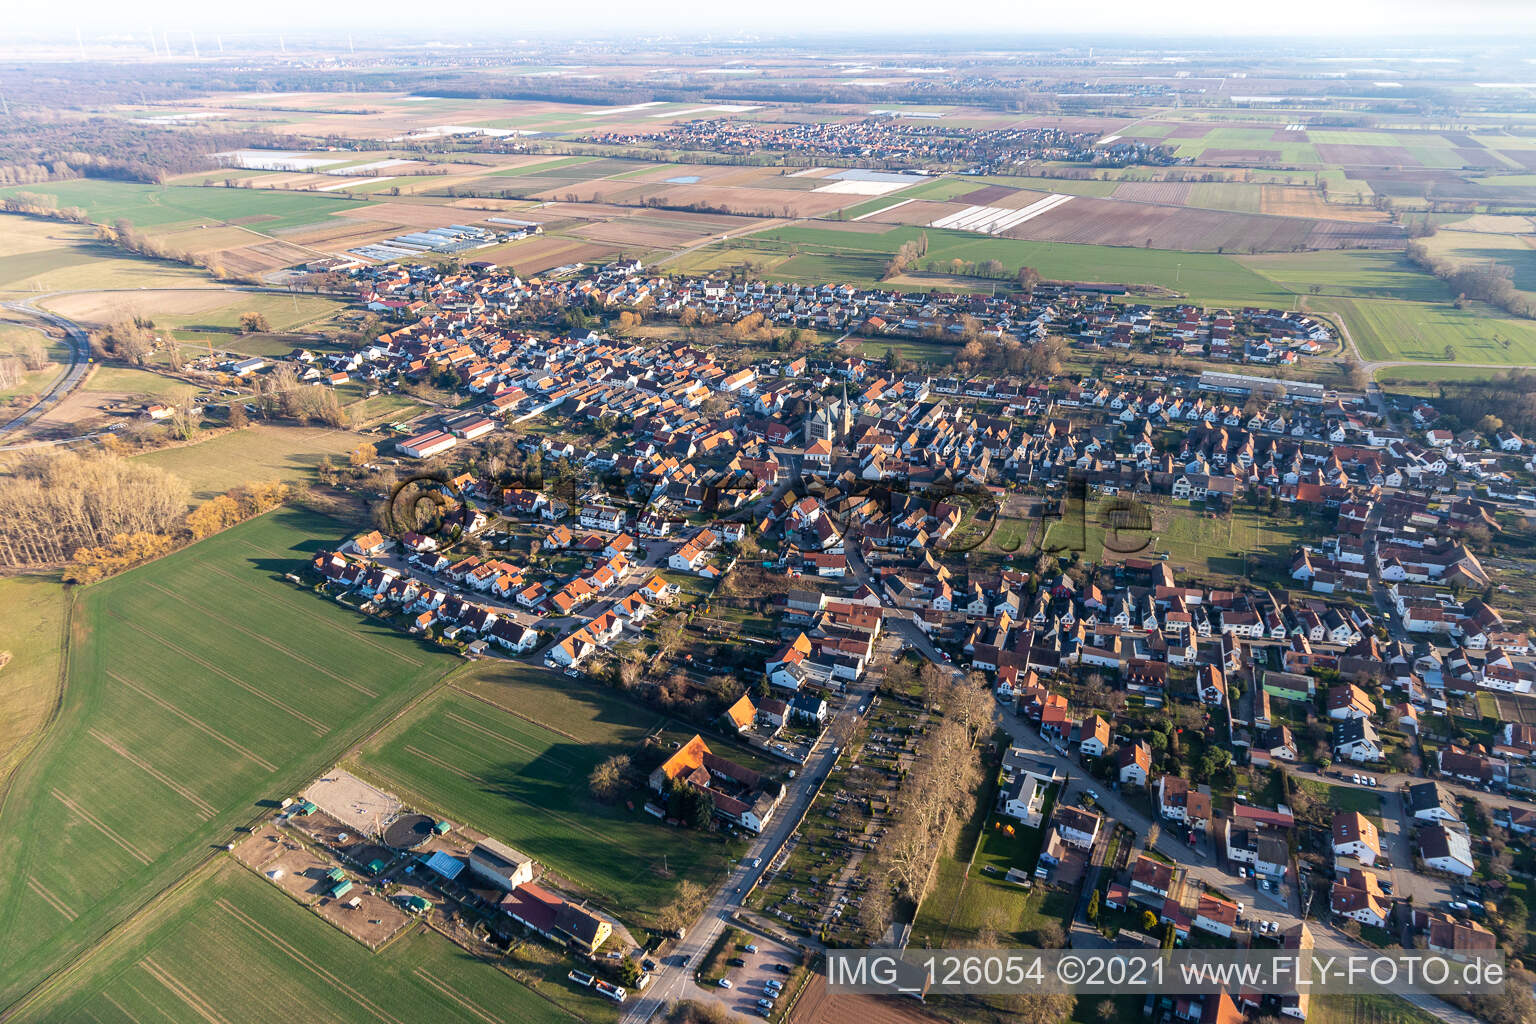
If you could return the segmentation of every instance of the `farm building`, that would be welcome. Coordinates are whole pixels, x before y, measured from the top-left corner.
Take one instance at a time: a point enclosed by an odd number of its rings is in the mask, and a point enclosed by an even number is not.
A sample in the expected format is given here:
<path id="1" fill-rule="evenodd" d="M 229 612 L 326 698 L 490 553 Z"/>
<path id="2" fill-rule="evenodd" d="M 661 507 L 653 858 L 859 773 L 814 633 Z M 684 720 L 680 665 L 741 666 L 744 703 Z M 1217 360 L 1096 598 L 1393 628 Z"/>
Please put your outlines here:
<path id="1" fill-rule="evenodd" d="M 476 845 L 470 853 L 469 864 L 472 873 L 498 887 L 509 891 L 532 880 L 534 863 L 532 859 L 512 848 L 493 839 L 486 838 Z"/>
<path id="2" fill-rule="evenodd" d="M 396 443 L 396 448 L 400 453 L 409 457 L 425 459 L 441 453 L 453 447 L 459 440 L 452 435 L 442 431 L 429 431 Z"/>

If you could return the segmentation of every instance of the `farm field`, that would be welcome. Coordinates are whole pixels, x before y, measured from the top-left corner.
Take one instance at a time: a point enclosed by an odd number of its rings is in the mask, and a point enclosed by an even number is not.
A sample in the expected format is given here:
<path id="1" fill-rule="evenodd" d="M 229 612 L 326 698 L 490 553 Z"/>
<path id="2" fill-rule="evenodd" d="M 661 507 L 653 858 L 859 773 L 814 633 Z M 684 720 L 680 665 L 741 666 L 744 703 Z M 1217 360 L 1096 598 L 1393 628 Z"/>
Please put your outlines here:
<path id="1" fill-rule="evenodd" d="M 375 955 L 244 868 L 223 858 L 134 929 L 132 935 L 110 940 L 64 985 L 23 1010 L 17 1021 L 162 1021 L 168 1024 L 207 1024 L 211 1021 L 292 1021 L 298 1006 L 305 1021 L 342 1022 L 481 1024 L 493 1020 L 513 1020 L 527 1024 L 556 1024 L 579 1019 L 490 964 L 480 960 L 420 924 Z"/>
<path id="2" fill-rule="evenodd" d="M 203 860 L 213 844 L 259 813 L 258 801 L 283 796 L 333 762 L 340 752 L 448 670 L 453 663 L 390 629 L 369 625 L 355 613 L 291 585 L 280 577 L 334 537 L 340 524 L 312 513 L 282 508 L 155 562 L 77 592 L 63 701 L 58 719 L 14 775 L 0 818 L 0 991 L 5 1006 Z"/>
<path id="3" fill-rule="evenodd" d="M 1307 295 L 1317 286 L 1319 294 L 1374 299 L 1396 299 L 1427 302 L 1448 301 L 1451 297 L 1445 284 L 1411 264 L 1401 253 L 1380 251 L 1349 251 L 1245 256 L 1238 258 L 1241 263 L 1281 287 L 1298 295 Z"/>
<path id="4" fill-rule="evenodd" d="M 330 456 L 335 463 L 346 463 L 346 456 L 366 440 L 353 432 L 318 427 L 254 424 L 243 429 L 226 431 L 207 439 L 134 456 L 135 460 L 165 469 L 189 483 L 194 501 L 207 500 L 241 484 L 275 479 L 290 482 L 308 482 L 325 457 Z"/>
<path id="5" fill-rule="evenodd" d="M 872 283 L 888 259 L 904 243 L 925 234 L 930 242 L 926 262 L 1000 260 L 1011 274 L 1023 265 L 1033 266 L 1045 279 L 1149 285 L 1187 293 L 1196 301 L 1215 303 L 1247 303 L 1288 306 L 1294 301 L 1291 293 L 1246 267 L 1236 256 L 1094 245 L 1062 245 L 933 229 L 899 227 L 880 232 L 841 231 L 834 227 L 798 227 L 776 228 L 739 241 L 707 247 L 676 263 L 694 270 L 704 265 L 728 265 L 743 246 L 787 256 L 793 246 L 803 261 L 808 255 L 831 257 L 842 251 L 852 255 L 854 269 Z M 859 282 L 859 278 L 846 272 L 819 280 Z M 769 270 L 770 275 L 784 280 L 794 276 L 782 266 Z M 827 260 L 829 267 L 840 261 Z"/>
<path id="6" fill-rule="evenodd" d="M 20 576 L 0 580 L 0 605 L 9 611 L 0 621 L 0 651 L 11 655 L 0 674 L 0 718 L 7 726 L 0 734 L 0 789 L 31 740 L 47 719 L 58 692 L 64 644 L 64 627 L 69 601 L 63 585 L 39 577 Z"/>
<path id="7" fill-rule="evenodd" d="M 1477 231 L 1448 227 L 1423 240 L 1430 253 L 1457 263 L 1483 263 L 1494 262 L 1511 270 L 1513 286 L 1527 293 L 1536 293 L 1536 231 L 1527 217 L 1512 218 L 1475 218 L 1482 221 L 1503 220 L 1523 222 L 1529 233 L 1501 230 Z M 1503 225 L 1489 225 L 1497 228 Z"/>
<path id="8" fill-rule="evenodd" d="M 1521 365 L 1536 363 L 1536 323 L 1504 317 L 1488 307 L 1474 303 L 1459 311 L 1450 305 L 1322 296 L 1309 302 L 1312 308 L 1341 315 L 1365 360 L 1445 360 L 1448 345 L 1458 362 Z"/>
<path id="9" fill-rule="evenodd" d="M 108 223 L 124 218 L 142 230 L 164 229 L 174 225 L 194 226 L 203 222 L 247 224 L 264 233 L 315 223 L 344 208 L 355 209 L 367 204 L 330 194 L 197 186 L 161 186 L 90 179 L 82 179 L 0 189 L 0 195 L 22 190 L 53 196 L 61 207 L 82 206 L 93 221 Z"/>
<path id="10" fill-rule="evenodd" d="M 615 754 L 629 754 L 639 764 L 645 761 L 644 738 L 670 724 L 666 717 L 590 691 L 561 695 L 549 682 L 565 678 L 523 665 L 487 665 L 476 669 L 471 678 L 433 698 L 364 747 L 355 767 L 405 799 L 482 830 L 513 845 L 610 908 L 634 918 L 650 919 L 668 900 L 684 877 L 707 885 L 727 864 L 729 844 L 713 835 L 681 833 L 636 808 L 598 803 L 587 791 L 587 778 L 598 763 Z M 685 739 L 692 733 L 673 732 L 670 737 Z"/>
<path id="11" fill-rule="evenodd" d="M 14 214 L 0 214 L 0 298 L 13 299 L 31 293 L 82 288 L 211 287 L 215 284 L 209 276 L 196 268 L 133 256 L 96 241 L 91 226 L 36 219 Z"/>
<path id="12" fill-rule="evenodd" d="M 222 287 L 212 289 L 117 292 L 76 292 L 51 297 L 40 303 L 43 307 L 83 323 L 104 324 L 124 315 L 152 319 L 158 329 L 218 332 L 228 334 L 238 330 L 242 313 L 256 312 L 266 316 L 273 331 L 286 331 L 329 317 L 345 307 L 343 303 L 324 296 L 238 291 Z"/>

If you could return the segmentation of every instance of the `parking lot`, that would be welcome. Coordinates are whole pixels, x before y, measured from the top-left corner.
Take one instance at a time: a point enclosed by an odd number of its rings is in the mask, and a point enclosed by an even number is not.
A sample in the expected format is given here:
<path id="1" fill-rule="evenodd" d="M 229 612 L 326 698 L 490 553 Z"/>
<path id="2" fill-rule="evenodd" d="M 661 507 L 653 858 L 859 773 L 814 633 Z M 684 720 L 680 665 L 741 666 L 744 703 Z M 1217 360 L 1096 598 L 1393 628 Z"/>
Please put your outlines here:
<path id="1" fill-rule="evenodd" d="M 759 999 L 772 998 L 765 989 L 765 983 L 771 981 L 786 984 L 798 960 L 794 952 L 770 941 L 749 937 L 746 944 L 755 947 L 755 952 L 739 949 L 732 952 L 732 960 L 741 960 L 742 966 L 731 966 L 725 976 L 731 983 L 731 989 L 719 991 L 718 996 L 734 1013 L 749 1016 L 766 1016 L 759 1004 Z"/>

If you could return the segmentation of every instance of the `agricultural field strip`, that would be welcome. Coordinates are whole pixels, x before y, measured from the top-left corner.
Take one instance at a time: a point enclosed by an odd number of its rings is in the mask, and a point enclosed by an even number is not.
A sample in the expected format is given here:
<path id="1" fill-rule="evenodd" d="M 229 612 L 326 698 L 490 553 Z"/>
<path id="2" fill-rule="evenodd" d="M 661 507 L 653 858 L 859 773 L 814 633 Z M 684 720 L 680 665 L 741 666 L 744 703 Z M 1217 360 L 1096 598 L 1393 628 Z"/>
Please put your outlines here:
<path id="1" fill-rule="evenodd" d="M 36 894 L 68 920 L 72 922 L 78 918 L 78 914 L 74 911 L 61 899 L 41 884 L 35 877 L 27 875 L 27 886 Z"/>
<path id="2" fill-rule="evenodd" d="M 971 231 L 988 234 L 998 234 L 1056 208 L 1071 200 L 1074 196 L 1054 193 L 1021 209 L 1014 209 L 985 206 L 973 206 L 954 214 L 947 215 L 932 222 L 929 227 Z"/>
<path id="3" fill-rule="evenodd" d="M 332 730 L 322 722 L 305 714 L 247 682 L 225 671 L 218 666 L 141 625 L 135 626 L 139 632 L 184 658 L 197 664 L 263 701 L 305 723 L 319 736 L 325 736 Z M 107 615 L 123 623 L 133 625 L 129 618 L 109 609 Z"/>
<path id="4" fill-rule="evenodd" d="M 414 667 L 424 667 L 426 663 L 390 649 L 389 647 L 362 634 L 356 630 L 317 619 L 310 619 L 312 623 L 353 638 L 364 645 L 379 651 Z M 248 548 L 269 556 L 283 558 L 288 556 L 282 553 L 268 551 L 246 542 L 241 542 Z M 237 577 L 209 566 L 207 571 L 235 582 L 240 582 Z"/>
<path id="5" fill-rule="evenodd" d="M 151 958 L 145 957 L 138 965 L 158 983 L 210 1024 L 227 1024 L 226 1019 L 220 1015 L 208 1004 Z"/>
<path id="6" fill-rule="evenodd" d="M 187 600 L 167 589 L 151 582 L 145 585 L 179 604 L 196 610 L 199 614 L 211 619 L 296 661 L 348 687 L 369 698 L 377 698 L 379 694 L 336 673 L 300 655 L 290 647 L 246 628 L 201 606 Z"/>
<path id="7" fill-rule="evenodd" d="M 225 746 L 247 760 L 270 773 L 278 770 L 276 766 L 193 716 L 127 678 L 108 670 L 105 674 L 110 679 L 136 692 L 142 697 L 181 719 L 189 725 Z"/>
<path id="8" fill-rule="evenodd" d="M 76 816 L 96 830 L 143 865 L 149 865 L 153 859 L 118 833 L 85 810 L 71 798 L 55 788 L 50 790 L 50 794 Z"/>
<path id="9" fill-rule="evenodd" d="M 442 995 L 487 1024 L 502 1024 L 502 1019 L 488 1014 L 421 969 L 417 968 L 411 972 L 421 981 Z"/>
<path id="10" fill-rule="evenodd" d="M 900 200 L 890 205 L 876 209 L 852 218 L 850 222 L 856 222 L 861 221 L 879 214 L 886 213 L 906 205 L 917 200 L 915 199 L 908 199 Z"/>
<path id="11" fill-rule="evenodd" d="M 193 792 L 130 751 L 119 742 L 95 727 L 89 727 L 86 733 L 120 757 L 137 767 L 194 806 L 204 820 L 210 820 L 216 813 L 216 808 Z"/>
<path id="12" fill-rule="evenodd" d="M 359 1006 L 386 1024 L 407 1024 L 375 1004 L 361 993 L 302 953 L 275 933 L 244 913 L 226 900 L 222 898 L 216 901 L 217 905 L 278 950 L 337 990 L 347 995 Z"/>

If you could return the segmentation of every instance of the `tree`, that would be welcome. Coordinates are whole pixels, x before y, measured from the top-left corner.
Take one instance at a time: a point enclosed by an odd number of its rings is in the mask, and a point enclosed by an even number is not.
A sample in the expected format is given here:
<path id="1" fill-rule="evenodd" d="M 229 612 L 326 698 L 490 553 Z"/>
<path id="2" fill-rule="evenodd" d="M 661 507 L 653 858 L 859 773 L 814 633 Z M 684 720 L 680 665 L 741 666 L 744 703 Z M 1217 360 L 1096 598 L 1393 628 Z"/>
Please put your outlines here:
<path id="1" fill-rule="evenodd" d="M 1033 267 L 1021 266 L 1016 277 L 1019 288 L 1028 295 L 1033 293 L 1041 279 L 1039 274 Z"/>
<path id="2" fill-rule="evenodd" d="M 371 442 L 365 442 L 353 450 L 349 455 L 349 462 L 354 467 L 361 468 L 373 462 L 377 456 L 377 446 Z"/>
<path id="3" fill-rule="evenodd" d="M 686 928 L 704 909 L 706 901 L 704 888 L 698 884 L 689 880 L 685 880 L 680 883 L 672 901 L 663 908 L 659 916 L 659 921 L 664 931 L 675 934 L 681 929 Z"/>
<path id="4" fill-rule="evenodd" d="M 1095 1012 L 1098 1020 L 1106 1024 L 1112 1024 L 1118 1017 L 1118 1007 L 1113 999 L 1105 998 L 1096 1005 Z"/>
<path id="5" fill-rule="evenodd" d="M 240 315 L 240 330 L 242 334 L 259 333 L 265 333 L 270 331 L 270 325 L 264 314 L 257 312 L 245 312 Z"/>
<path id="6" fill-rule="evenodd" d="M 1158 919 L 1156 914 L 1149 910 L 1143 913 L 1141 921 L 1143 931 L 1149 934 L 1154 932 L 1158 923 Z"/>
<path id="7" fill-rule="evenodd" d="M 1095 888 L 1091 895 L 1089 903 L 1086 912 L 1086 917 L 1090 923 L 1096 923 L 1099 917 L 1100 909 L 1099 891 Z"/>
<path id="8" fill-rule="evenodd" d="M 616 799 L 627 788 L 631 762 L 629 756 L 620 754 L 609 757 L 594 768 L 589 777 L 589 789 L 593 796 L 600 800 L 607 802 Z"/>
<path id="9" fill-rule="evenodd" d="M 705 830 L 712 822 L 714 809 L 713 800 L 707 792 L 692 785 L 684 784 L 674 784 L 669 800 L 669 810 L 672 816 L 683 822 L 686 826 L 699 830 Z"/>
<path id="10" fill-rule="evenodd" d="M 1359 360 L 1351 356 L 1345 361 L 1346 375 L 1349 387 L 1354 390 L 1364 390 L 1369 384 L 1371 379 L 1370 375 Z"/>
<path id="11" fill-rule="evenodd" d="M 1008 1019 L 1016 1024 L 1063 1024 L 1070 1020 L 1077 999 L 1072 993 L 1020 993 L 1006 997 L 1003 1002 L 1008 1012 Z"/>
<path id="12" fill-rule="evenodd" d="M 1038 948 L 1047 949 L 1063 948 L 1066 944 L 1066 937 L 1060 924 L 1053 920 L 1047 920 L 1034 930 L 1034 940 Z"/>
<path id="13" fill-rule="evenodd" d="M 1145 848 L 1149 851 L 1154 849 L 1160 837 L 1160 826 L 1157 822 L 1153 822 L 1148 825 L 1146 836 Z"/>
<path id="14" fill-rule="evenodd" d="M 248 425 L 249 419 L 243 402 L 237 398 L 229 403 L 228 410 L 228 423 L 231 428 L 242 429 Z"/>

